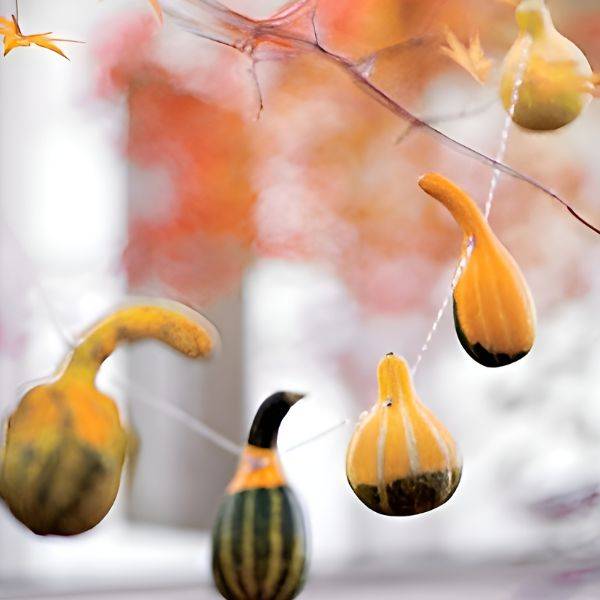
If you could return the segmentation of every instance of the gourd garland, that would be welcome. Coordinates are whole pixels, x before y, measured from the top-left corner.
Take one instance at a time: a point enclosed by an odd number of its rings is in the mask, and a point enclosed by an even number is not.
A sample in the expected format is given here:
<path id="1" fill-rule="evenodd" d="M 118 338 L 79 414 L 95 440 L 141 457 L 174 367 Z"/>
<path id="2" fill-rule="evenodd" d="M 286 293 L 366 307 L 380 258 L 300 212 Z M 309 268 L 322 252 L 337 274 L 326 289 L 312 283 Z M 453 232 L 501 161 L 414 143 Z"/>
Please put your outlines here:
<path id="1" fill-rule="evenodd" d="M 280 424 L 290 409 L 304 395 L 288 392 L 278 392 L 265 400 L 257 412 L 236 473 L 229 486 L 213 528 L 212 547 L 212 572 L 217 589 L 228 600 L 290 600 L 296 596 L 303 586 L 307 561 L 307 536 L 302 511 L 293 491 L 288 486 L 280 464 L 277 448 L 277 438 Z"/>
<path id="2" fill-rule="evenodd" d="M 216 337 L 211 324 L 179 304 L 160 304 L 127 306 L 100 322 L 76 347 L 54 380 L 28 390 L 8 421 L 0 469 L 0 494 L 16 518 L 39 535 L 76 535 L 95 527 L 109 511 L 117 495 L 129 437 L 113 400 L 96 389 L 94 380 L 101 365 L 120 343 L 152 337 L 195 359 L 209 357 Z M 292 600 L 303 588 L 308 560 L 307 535 L 303 512 L 281 469 L 276 442 L 281 422 L 302 395 L 280 391 L 266 399 L 257 411 L 237 471 L 228 487 L 212 531 L 212 572 L 217 589 L 228 600 Z M 379 399 L 372 409 L 361 416 L 347 450 L 346 469 L 349 485 L 360 501 L 371 510 L 386 516 L 410 516 L 434 510 L 452 498 L 462 477 L 462 459 L 452 435 L 416 394 L 407 361 L 391 353 L 382 358 L 378 368 Z M 485 367 L 503 367 L 524 358 L 535 344 L 536 310 L 527 283 L 517 263 L 493 232 L 477 205 L 465 192 L 443 176 L 431 172 L 419 179 L 419 187 L 446 207 L 463 231 L 461 269 L 453 291 L 454 319 L 458 339 L 469 356 Z M 560 129 L 577 118 L 591 101 L 595 80 L 589 63 L 579 48 L 557 31 L 543 0 L 522 0 L 515 11 L 520 34 L 507 55 L 502 70 L 500 97 L 513 122 L 528 130 L 545 131 Z M 37 44 L 64 55 L 51 38 L 23 35 L 15 17 L 12 24 L 3 19 L 5 43 L 23 46 Z M 322 53 L 346 68 L 352 65 L 323 49 L 315 39 Z M 372 85 L 369 89 L 385 106 L 395 106 Z M 361 71 L 349 69 L 356 80 L 364 84 Z M 496 161 L 491 161 L 500 169 L 516 174 Z M 475 55 L 481 50 L 478 37 L 473 49 Z M 406 113 L 416 124 L 433 128 Z M 564 203 L 576 217 L 596 231 Z"/>
<path id="3" fill-rule="evenodd" d="M 35 533 L 42 535 L 73 535 L 82 533 L 96 526 L 110 510 L 118 491 L 127 447 L 128 434 L 122 424 L 114 401 L 95 387 L 95 378 L 101 365 L 120 343 L 147 338 L 158 339 L 190 358 L 207 358 L 214 345 L 215 331 L 212 325 L 198 314 L 175 302 L 167 302 L 160 305 L 135 305 L 119 310 L 101 322 L 87 334 L 67 359 L 65 365 L 51 382 L 35 386 L 26 393 L 8 420 L 0 473 L 0 487 L 1 495 L 15 517 Z"/>

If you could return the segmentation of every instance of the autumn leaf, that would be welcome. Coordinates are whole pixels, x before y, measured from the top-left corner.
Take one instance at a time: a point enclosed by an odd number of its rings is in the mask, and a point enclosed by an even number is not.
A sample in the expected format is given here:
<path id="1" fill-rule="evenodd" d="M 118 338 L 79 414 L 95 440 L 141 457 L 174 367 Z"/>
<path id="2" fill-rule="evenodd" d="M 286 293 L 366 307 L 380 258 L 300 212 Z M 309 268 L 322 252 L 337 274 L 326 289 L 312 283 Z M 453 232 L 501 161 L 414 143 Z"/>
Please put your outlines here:
<path id="1" fill-rule="evenodd" d="M 594 90 L 593 95 L 596 97 L 600 97 L 600 73 L 594 73 L 591 77 L 590 81 L 594 87 Z"/>
<path id="2" fill-rule="evenodd" d="M 446 32 L 446 42 L 448 45 L 441 48 L 442 52 L 462 67 L 480 84 L 484 84 L 488 76 L 493 63 L 486 57 L 481 45 L 480 38 L 478 33 L 470 39 L 468 49 L 449 28 Z"/>
<path id="3" fill-rule="evenodd" d="M 579 92 L 592 94 L 595 97 L 600 97 L 600 73 L 593 73 L 592 75 L 588 76 L 576 74 L 564 79 L 570 83 L 571 87 Z"/>
<path id="4" fill-rule="evenodd" d="M 590 93 L 597 97 L 600 92 L 600 74 L 594 72 L 590 75 L 580 72 L 577 62 L 569 60 L 565 61 L 547 61 L 537 57 L 529 62 L 528 76 L 538 89 L 543 89 L 545 94 L 550 97 L 559 95 L 565 92 Z"/>
<path id="5" fill-rule="evenodd" d="M 18 47 L 27 47 L 34 45 L 50 50 L 69 60 L 63 51 L 55 42 L 83 43 L 76 40 L 69 40 L 49 37 L 51 32 L 26 35 L 22 33 L 17 17 L 13 15 L 11 20 L 0 17 L 0 36 L 3 36 L 4 50 L 4 57 L 14 49 Z"/>
<path id="6" fill-rule="evenodd" d="M 150 3 L 155 12 L 156 12 L 157 16 L 161 23 L 162 23 L 163 19 L 163 15 L 159 0 L 149 0 Z"/>

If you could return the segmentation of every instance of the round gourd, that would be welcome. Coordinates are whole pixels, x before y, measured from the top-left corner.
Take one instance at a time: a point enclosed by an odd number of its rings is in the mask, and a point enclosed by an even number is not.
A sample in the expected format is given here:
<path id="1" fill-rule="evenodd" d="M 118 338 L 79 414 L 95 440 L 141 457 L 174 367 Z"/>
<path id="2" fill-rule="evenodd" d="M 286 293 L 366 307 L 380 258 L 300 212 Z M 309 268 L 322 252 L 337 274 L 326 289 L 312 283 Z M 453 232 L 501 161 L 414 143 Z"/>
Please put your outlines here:
<path id="1" fill-rule="evenodd" d="M 205 357 L 211 352 L 212 340 L 204 326 L 213 327 L 184 306 L 171 302 L 172 310 L 159 306 L 132 306 L 118 311 L 103 321 L 86 336 L 67 359 L 66 364 L 53 381 L 34 387 L 26 393 L 8 420 L 0 470 L 0 494 L 15 517 L 36 534 L 69 536 L 85 532 L 99 523 L 112 507 L 119 488 L 122 468 L 127 450 L 128 433 L 122 425 L 117 407 L 112 399 L 96 389 L 94 381 L 101 364 L 114 350 L 118 343 L 148 337 L 160 339 L 190 357 Z"/>
<path id="2" fill-rule="evenodd" d="M 454 318 L 456 331 L 461 344 L 466 351 L 474 360 L 487 367 L 501 367 L 519 360 L 529 353 L 535 340 L 536 318 L 534 302 L 522 272 L 508 251 L 495 236 L 480 210 L 472 199 L 452 182 L 437 174 L 431 173 L 422 177 L 419 182 L 420 187 L 446 207 L 463 230 L 463 241 L 462 258 L 466 263 L 454 290 Z M 471 254 L 469 244 L 473 244 Z"/>
<path id="3" fill-rule="evenodd" d="M 307 561 L 307 537 L 303 514 L 296 496 L 286 483 L 277 452 L 277 436 L 280 423 L 291 407 L 304 396 L 288 392 L 278 392 L 263 402 L 256 415 L 236 473 L 228 488 L 214 525 L 212 539 L 212 573 L 217 588 L 226 600 L 292 600 L 303 588 Z"/>
<path id="4" fill-rule="evenodd" d="M 388 353 L 380 363 L 378 369 L 379 399 L 370 411 L 361 416 L 349 445 L 347 456 L 347 478 L 354 493 L 367 507 L 378 513 L 390 516 L 409 516 L 433 510 L 447 501 L 455 492 L 461 477 L 462 465 L 455 442 L 444 426 L 420 400 L 414 390 L 408 366 L 403 358 Z"/>
<path id="5" fill-rule="evenodd" d="M 592 80 L 593 72 L 587 59 L 579 48 L 556 30 L 549 11 L 543 0 L 523 0 L 516 9 L 516 17 L 520 32 L 517 39 L 506 56 L 502 69 L 501 84 L 501 99 L 507 111 L 511 111 L 516 93 L 517 99 L 512 117 L 513 121 L 524 128 L 537 131 L 556 130 L 570 123 L 578 117 L 591 100 L 594 87 Z M 523 81 L 518 85 L 520 77 Z"/>

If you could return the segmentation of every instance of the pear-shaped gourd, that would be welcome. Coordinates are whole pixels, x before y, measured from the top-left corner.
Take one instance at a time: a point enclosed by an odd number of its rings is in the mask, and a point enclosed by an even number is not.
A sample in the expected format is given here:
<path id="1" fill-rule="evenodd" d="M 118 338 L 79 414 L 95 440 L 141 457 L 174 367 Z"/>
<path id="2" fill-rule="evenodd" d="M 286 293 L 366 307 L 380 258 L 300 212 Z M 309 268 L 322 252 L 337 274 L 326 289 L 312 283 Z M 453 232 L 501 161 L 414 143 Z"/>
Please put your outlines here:
<path id="1" fill-rule="evenodd" d="M 0 470 L 0 494 L 16 518 L 36 534 L 69 536 L 82 533 L 97 525 L 111 509 L 119 488 L 122 468 L 126 453 L 128 434 L 121 422 L 118 410 L 113 400 L 95 387 L 95 377 L 102 363 L 114 350 L 119 343 L 150 337 L 157 338 L 190 357 L 204 357 L 209 355 L 213 344 L 209 331 L 214 331 L 211 325 L 195 312 L 172 301 L 163 305 L 136 305 L 118 310 L 91 330 L 71 354 L 55 378 L 28 391 L 8 420 Z"/>
<path id="2" fill-rule="evenodd" d="M 592 80 L 593 72 L 587 59 L 580 49 L 556 30 L 549 11 L 543 0 L 523 0 L 516 9 L 516 17 L 520 32 L 504 61 L 501 80 L 501 99 L 508 112 L 514 104 L 513 121 L 526 129 L 539 131 L 556 130 L 568 124 L 578 117 L 591 100 L 594 87 Z"/>
<path id="3" fill-rule="evenodd" d="M 525 279 L 515 260 L 496 237 L 475 202 L 463 191 L 450 181 L 438 174 L 430 173 L 418 180 L 420 187 L 446 207 L 464 231 L 462 257 L 466 263 L 454 291 L 454 318 L 456 330 L 462 346 L 473 359 L 487 367 L 500 367 L 514 362 L 524 357 L 531 349 L 534 343 L 536 322 L 535 307 Z M 469 244 L 473 244 L 472 252 L 469 256 Z"/>
<path id="4" fill-rule="evenodd" d="M 459 483 L 462 470 L 461 460 L 454 440 L 444 426 L 420 400 L 414 389 L 406 360 L 389 353 L 380 363 L 378 369 L 379 399 L 370 412 L 362 415 L 351 440 L 347 455 L 347 478 L 355 494 L 368 507 L 374 511 L 388 516 L 409 516 L 432 510 L 446 502 L 454 493 Z"/>
<path id="5" fill-rule="evenodd" d="M 292 406 L 304 396 L 289 392 L 277 392 L 263 402 L 256 415 L 236 473 L 229 486 L 213 528 L 212 545 L 212 571 L 217 590 L 228 600 L 291 600 L 300 592 L 304 582 L 307 560 L 307 537 L 303 514 L 295 494 L 288 486 L 280 464 L 277 449 L 277 436 L 281 422 Z"/>

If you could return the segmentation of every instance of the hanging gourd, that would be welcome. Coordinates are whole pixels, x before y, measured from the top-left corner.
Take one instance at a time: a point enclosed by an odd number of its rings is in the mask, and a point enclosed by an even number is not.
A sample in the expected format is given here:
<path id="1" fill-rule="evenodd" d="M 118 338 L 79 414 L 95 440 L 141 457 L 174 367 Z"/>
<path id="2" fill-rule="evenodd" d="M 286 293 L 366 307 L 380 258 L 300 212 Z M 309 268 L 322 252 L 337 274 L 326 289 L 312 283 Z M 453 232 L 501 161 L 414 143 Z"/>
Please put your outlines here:
<path id="1" fill-rule="evenodd" d="M 277 392 L 264 401 L 255 416 L 236 474 L 229 485 L 213 529 L 212 546 L 212 567 L 215 584 L 220 593 L 228 600 L 290 600 L 298 594 L 303 586 L 307 560 L 307 537 L 302 511 L 294 493 L 288 486 L 280 464 L 277 448 L 277 437 L 280 424 L 290 409 L 304 395 L 287 392 Z"/>
<path id="2" fill-rule="evenodd" d="M 420 179 L 419 184 L 422 189 L 445 206 L 463 230 L 462 260 L 465 265 L 454 290 L 454 319 L 457 335 L 464 349 L 474 360 L 487 367 L 499 367 L 510 364 L 524 357 L 532 348 L 535 337 L 536 320 L 534 303 L 524 277 L 515 260 L 496 237 L 475 202 L 463 191 L 450 181 L 438 174 L 430 173 Z"/>
<path id="3" fill-rule="evenodd" d="M 113 400 L 95 387 L 95 378 L 101 365 L 121 342 L 130 342 L 145 338 L 159 339 L 190 358 L 206 357 L 210 354 L 215 334 L 213 326 L 197 313 L 175 302 L 151 305 L 134 305 L 118 310 L 100 323 L 87 334 L 68 357 L 63 367 L 52 381 L 34 387 L 26 393 L 8 420 L 0 470 L 0 494 L 16 518 L 38 535 L 74 535 L 87 531 L 99 523 L 109 511 L 117 494 L 127 447 L 128 434 L 121 422 L 118 410 Z"/>
<path id="4" fill-rule="evenodd" d="M 578 117 L 591 100 L 594 87 L 592 70 L 586 57 L 577 46 L 557 31 L 544 0 L 523 0 L 516 9 L 516 18 L 520 31 L 517 39 L 506 56 L 502 69 L 501 86 L 501 99 L 507 111 L 512 112 L 513 121 L 524 128 L 537 131 L 556 130 L 568 124 Z"/>
<path id="5" fill-rule="evenodd" d="M 355 494 L 368 507 L 374 511 L 388 516 L 409 516 L 432 510 L 443 504 L 453 495 L 461 479 L 462 466 L 456 444 L 447 429 L 420 400 L 414 389 L 409 369 L 405 360 L 392 354 L 387 354 L 378 366 L 379 399 L 370 411 L 361 416 L 349 445 L 347 456 L 347 478 Z"/>

